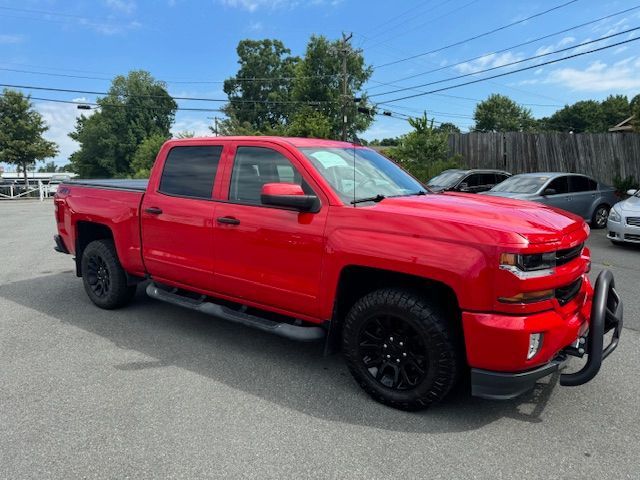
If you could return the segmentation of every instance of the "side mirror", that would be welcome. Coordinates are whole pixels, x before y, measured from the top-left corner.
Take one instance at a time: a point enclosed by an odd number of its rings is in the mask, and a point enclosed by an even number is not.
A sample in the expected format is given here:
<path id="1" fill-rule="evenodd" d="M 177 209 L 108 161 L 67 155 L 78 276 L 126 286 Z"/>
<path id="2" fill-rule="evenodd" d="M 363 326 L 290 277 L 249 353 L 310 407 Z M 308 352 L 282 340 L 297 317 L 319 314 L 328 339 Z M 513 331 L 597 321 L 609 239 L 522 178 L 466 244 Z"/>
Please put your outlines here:
<path id="1" fill-rule="evenodd" d="M 630 196 L 632 196 L 636 194 L 638 190 L 634 189 L 631 189 L 627 190 L 626 194 Z"/>
<path id="2" fill-rule="evenodd" d="M 543 191 L 542 195 L 545 196 L 554 195 L 557 193 L 555 189 L 551 188 L 547 188 Z"/>
<path id="3" fill-rule="evenodd" d="M 297 184 L 287 183 L 269 183 L 263 185 L 261 191 L 261 200 L 262 204 L 288 208 L 304 212 L 317 211 L 319 206 L 318 198 L 314 195 L 309 195 L 305 194 L 301 186 Z"/>
<path id="4" fill-rule="evenodd" d="M 458 189 L 459 191 L 463 192 L 467 192 L 469 191 L 469 187 L 467 182 L 463 182 L 459 184 Z"/>

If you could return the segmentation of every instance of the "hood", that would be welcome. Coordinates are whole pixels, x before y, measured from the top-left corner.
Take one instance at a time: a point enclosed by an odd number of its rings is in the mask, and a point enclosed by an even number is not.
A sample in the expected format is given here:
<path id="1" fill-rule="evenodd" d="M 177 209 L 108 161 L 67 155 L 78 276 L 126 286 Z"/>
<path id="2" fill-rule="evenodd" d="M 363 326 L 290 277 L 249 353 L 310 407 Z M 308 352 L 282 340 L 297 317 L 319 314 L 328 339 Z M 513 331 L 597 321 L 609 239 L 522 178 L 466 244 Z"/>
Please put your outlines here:
<path id="1" fill-rule="evenodd" d="M 403 215 L 447 222 L 455 222 L 523 236 L 531 243 L 542 243 L 560 241 L 567 233 L 586 228 L 586 224 L 580 217 L 556 208 L 537 203 L 493 196 L 449 192 L 438 194 L 429 194 L 422 196 L 394 197 L 383 200 L 374 207 L 377 210 Z"/>
<path id="2" fill-rule="evenodd" d="M 635 213 L 640 214 L 640 197 L 634 196 L 616 204 L 616 205 L 620 210 L 626 213 Z"/>

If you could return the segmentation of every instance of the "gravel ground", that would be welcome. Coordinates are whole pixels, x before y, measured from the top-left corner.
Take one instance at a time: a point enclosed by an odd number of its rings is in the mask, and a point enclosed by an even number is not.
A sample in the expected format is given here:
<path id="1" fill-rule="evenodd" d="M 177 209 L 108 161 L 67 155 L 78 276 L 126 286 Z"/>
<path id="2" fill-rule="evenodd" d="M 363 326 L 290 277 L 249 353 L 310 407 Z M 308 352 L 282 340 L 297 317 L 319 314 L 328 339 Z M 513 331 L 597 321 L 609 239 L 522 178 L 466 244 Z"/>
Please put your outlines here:
<path id="1" fill-rule="evenodd" d="M 585 387 L 559 387 L 555 376 L 539 385 L 534 392 L 515 401 L 499 402 L 471 398 L 462 389 L 444 404 L 417 414 L 392 410 L 370 400 L 351 379 L 339 356 L 323 358 L 320 347 L 299 344 L 145 298 L 141 288 L 133 305 L 119 311 L 102 311 L 91 305 L 74 273 L 71 257 L 54 253 L 51 238 L 55 230 L 51 202 L 0 202 L 0 478 L 312 478 L 423 478 L 436 479 L 569 478 L 640 478 L 640 422 L 638 366 L 640 362 L 640 249 L 613 247 L 598 230 L 590 238 L 595 273 L 604 267 L 612 269 L 625 302 L 626 326 L 619 349 L 607 360 L 599 376 Z"/>

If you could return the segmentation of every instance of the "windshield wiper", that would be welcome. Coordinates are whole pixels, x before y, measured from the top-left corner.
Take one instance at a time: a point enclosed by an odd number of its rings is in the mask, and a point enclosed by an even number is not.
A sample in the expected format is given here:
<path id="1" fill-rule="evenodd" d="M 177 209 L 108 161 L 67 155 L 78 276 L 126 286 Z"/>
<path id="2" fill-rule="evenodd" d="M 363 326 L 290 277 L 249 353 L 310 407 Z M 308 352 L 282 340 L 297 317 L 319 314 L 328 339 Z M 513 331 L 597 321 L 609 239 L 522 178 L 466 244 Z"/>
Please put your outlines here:
<path id="1" fill-rule="evenodd" d="M 386 198 L 386 196 L 381 194 L 377 194 L 376 196 L 357 199 L 351 201 L 350 203 L 353 204 L 369 202 L 375 202 L 377 203 L 381 201 Z"/>

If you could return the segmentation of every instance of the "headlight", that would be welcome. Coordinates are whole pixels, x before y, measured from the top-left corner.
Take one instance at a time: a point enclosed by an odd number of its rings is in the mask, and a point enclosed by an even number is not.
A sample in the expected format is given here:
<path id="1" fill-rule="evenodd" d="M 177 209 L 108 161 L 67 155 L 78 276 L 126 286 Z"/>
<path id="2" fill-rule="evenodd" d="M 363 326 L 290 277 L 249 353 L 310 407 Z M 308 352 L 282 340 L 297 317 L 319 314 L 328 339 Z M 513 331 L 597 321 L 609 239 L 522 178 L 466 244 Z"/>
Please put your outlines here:
<path id="1" fill-rule="evenodd" d="M 528 254 L 515 254 L 505 253 L 500 256 L 500 268 L 509 271 L 520 278 L 529 278 L 550 275 L 554 274 L 554 268 L 556 265 L 556 252 L 546 252 L 548 253 Z"/>
<path id="2" fill-rule="evenodd" d="M 617 222 L 617 223 L 621 222 L 621 215 L 613 208 L 611 208 L 609 214 L 608 219 L 613 222 Z"/>

